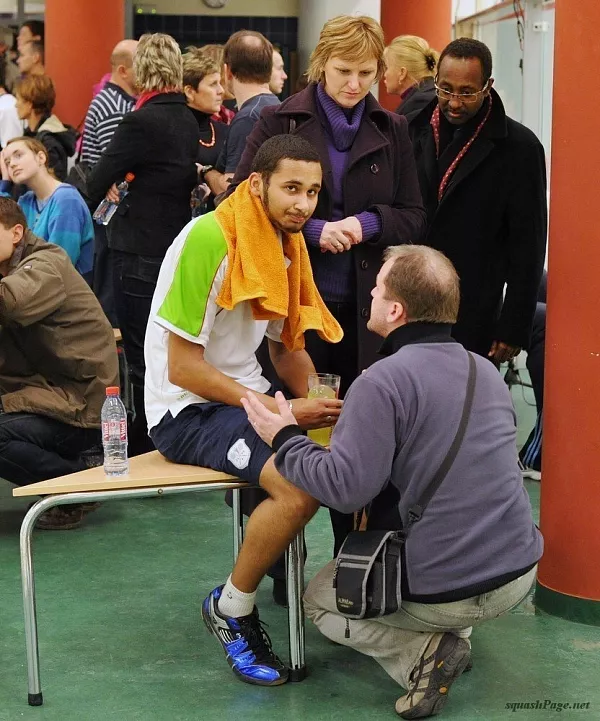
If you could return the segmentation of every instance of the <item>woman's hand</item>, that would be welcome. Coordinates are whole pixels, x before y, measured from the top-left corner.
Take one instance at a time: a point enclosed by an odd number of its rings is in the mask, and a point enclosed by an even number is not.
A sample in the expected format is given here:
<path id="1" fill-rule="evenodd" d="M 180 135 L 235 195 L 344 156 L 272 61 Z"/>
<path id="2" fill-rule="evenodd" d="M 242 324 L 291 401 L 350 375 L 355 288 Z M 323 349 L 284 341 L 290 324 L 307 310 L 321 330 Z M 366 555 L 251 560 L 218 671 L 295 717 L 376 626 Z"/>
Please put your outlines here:
<path id="1" fill-rule="evenodd" d="M 342 225 L 342 229 L 345 234 L 349 236 L 353 244 L 358 244 L 362 242 L 363 236 L 362 227 L 360 222 L 356 216 L 350 216 L 338 222 Z"/>
<path id="2" fill-rule="evenodd" d="M 119 197 L 119 191 L 115 182 L 110 188 L 106 194 L 106 199 L 113 203 L 119 203 L 120 198 Z"/>
<path id="3" fill-rule="evenodd" d="M 3 150 L 0 154 L 0 165 L 1 179 L 4 181 L 10 181 L 12 180 L 9 173 L 7 165 L 6 160 L 5 152 Z"/>
<path id="4" fill-rule="evenodd" d="M 350 216 L 342 220 L 325 223 L 322 232 L 320 240 L 320 245 L 322 252 L 331 252 L 335 254 L 350 250 L 353 245 L 362 242 L 362 228 L 358 219 L 354 216 Z"/>

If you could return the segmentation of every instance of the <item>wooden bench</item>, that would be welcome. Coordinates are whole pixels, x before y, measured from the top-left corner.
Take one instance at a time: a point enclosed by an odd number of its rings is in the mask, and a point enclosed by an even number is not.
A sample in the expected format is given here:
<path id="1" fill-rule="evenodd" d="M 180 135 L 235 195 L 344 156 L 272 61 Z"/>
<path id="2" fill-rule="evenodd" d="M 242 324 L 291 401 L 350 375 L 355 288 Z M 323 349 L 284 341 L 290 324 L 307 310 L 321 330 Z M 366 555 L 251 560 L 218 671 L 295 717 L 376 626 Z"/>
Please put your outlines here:
<path id="1" fill-rule="evenodd" d="M 38 637 L 31 539 L 36 520 L 45 511 L 54 506 L 73 503 L 138 498 L 179 493 L 233 490 L 233 554 L 235 562 L 243 539 L 243 519 L 240 503 L 240 491 L 249 485 L 233 476 L 206 468 L 171 463 L 155 451 L 130 459 L 130 473 L 123 477 L 106 477 L 102 466 L 14 489 L 13 496 L 44 496 L 28 510 L 21 527 L 20 536 L 21 570 L 24 608 L 28 678 L 28 703 L 35 707 L 43 704 L 39 667 Z M 290 667 L 292 681 L 302 681 L 306 674 L 304 644 L 304 619 L 302 603 L 303 581 L 303 533 L 290 544 L 287 556 L 287 577 Z"/>

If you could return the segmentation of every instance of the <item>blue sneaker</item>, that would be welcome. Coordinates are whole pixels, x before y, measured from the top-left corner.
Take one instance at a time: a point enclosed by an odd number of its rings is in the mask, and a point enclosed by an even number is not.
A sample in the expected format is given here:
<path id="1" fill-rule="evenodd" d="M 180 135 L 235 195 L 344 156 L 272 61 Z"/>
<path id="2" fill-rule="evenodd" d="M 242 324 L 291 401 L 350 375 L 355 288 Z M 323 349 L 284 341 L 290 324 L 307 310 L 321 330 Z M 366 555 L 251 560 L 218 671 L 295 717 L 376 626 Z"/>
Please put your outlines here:
<path id="1" fill-rule="evenodd" d="M 228 662 L 236 676 L 247 683 L 263 686 L 280 685 L 288 681 L 289 670 L 273 652 L 271 641 L 260 620 L 256 606 L 251 615 L 235 618 L 221 615 L 218 610 L 218 603 L 224 586 L 220 586 L 211 592 L 202 604 L 202 617 L 209 631 L 214 634 L 225 651 Z"/>

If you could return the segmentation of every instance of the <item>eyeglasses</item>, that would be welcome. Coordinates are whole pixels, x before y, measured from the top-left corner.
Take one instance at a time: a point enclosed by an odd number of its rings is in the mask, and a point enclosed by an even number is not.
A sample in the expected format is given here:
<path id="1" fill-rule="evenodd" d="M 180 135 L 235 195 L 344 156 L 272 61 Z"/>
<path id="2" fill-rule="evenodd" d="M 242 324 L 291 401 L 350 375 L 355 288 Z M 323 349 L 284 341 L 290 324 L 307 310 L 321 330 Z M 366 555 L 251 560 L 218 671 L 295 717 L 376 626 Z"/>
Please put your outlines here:
<path id="1" fill-rule="evenodd" d="M 454 99 L 466 104 L 476 103 L 480 95 L 488 90 L 488 82 L 484 87 L 484 88 L 474 93 L 453 93 L 441 88 L 435 83 L 435 91 L 438 98 L 449 101 Z"/>

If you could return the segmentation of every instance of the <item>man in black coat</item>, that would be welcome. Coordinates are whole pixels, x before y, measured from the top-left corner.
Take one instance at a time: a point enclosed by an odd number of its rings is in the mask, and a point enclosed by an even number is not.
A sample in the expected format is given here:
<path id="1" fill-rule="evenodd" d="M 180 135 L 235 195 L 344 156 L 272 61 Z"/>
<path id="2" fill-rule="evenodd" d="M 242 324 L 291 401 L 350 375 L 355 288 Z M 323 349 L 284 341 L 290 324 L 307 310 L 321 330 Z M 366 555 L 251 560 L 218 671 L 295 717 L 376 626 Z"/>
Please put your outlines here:
<path id="1" fill-rule="evenodd" d="M 497 364 L 512 358 L 528 345 L 545 255 L 547 222 L 546 178 L 544 150 L 536 136 L 526 127 L 507 117 L 500 97 L 492 88 L 492 58 L 489 49 L 479 41 L 464 38 L 451 42 L 441 54 L 436 82 L 437 100 L 430 102 L 408 125 L 414 147 L 421 190 L 428 218 L 428 228 L 425 243 L 445 253 L 457 268 L 461 284 L 461 301 L 458 321 L 453 330 L 454 337 L 468 349 L 488 357 Z"/>

